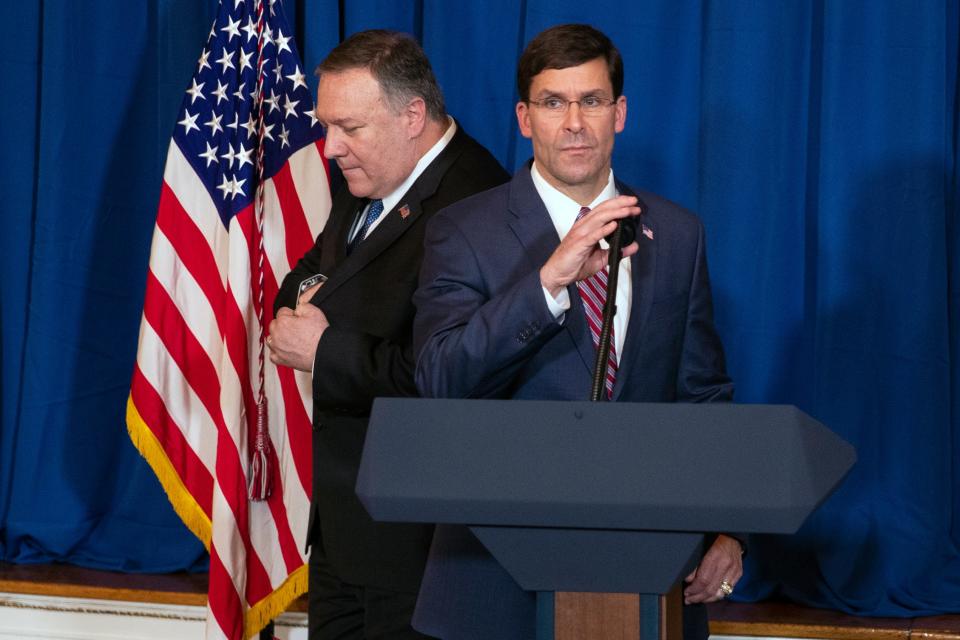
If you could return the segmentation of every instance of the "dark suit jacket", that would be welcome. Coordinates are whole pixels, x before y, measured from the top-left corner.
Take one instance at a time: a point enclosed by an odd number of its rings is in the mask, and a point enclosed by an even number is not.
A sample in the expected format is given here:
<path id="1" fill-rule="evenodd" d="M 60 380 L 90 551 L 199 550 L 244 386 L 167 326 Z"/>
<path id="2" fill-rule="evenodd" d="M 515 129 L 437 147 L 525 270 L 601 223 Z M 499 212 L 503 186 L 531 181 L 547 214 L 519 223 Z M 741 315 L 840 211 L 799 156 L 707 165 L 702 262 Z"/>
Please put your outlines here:
<path id="1" fill-rule="evenodd" d="M 589 397 L 595 350 L 575 284 L 568 288 L 572 306 L 559 323 L 548 310 L 538 272 L 559 243 L 559 237 L 533 184 L 528 165 L 510 183 L 465 200 L 441 212 L 428 226 L 421 284 L 415 298 L 417 311 L 413 338 L 418 355 L 416 382 L 424 396 L 585 400 Z M 732 399 L 733 385 L 726 374 L 722 347 L 714 329 L 702 223 L 692 214 L 653 193 L 635 192 L 642 202 L 642 221 L 654 238 L 639 233 L 640 250 L 632 260 L 632 307 L 612 400 L 634 402 L 719 401 Z M 414 622 L 420 631 L 446 639 L 489 638 L 533 638 L 534 596 L 522 592 L 464 528 L 438 527 Z M 706 621 L 703 607 L 688 608 L 691 637 L 705 637 Z M 635 193 L 618 182 L 620 193 Z"/>
<path id="2" fill-rule="evenodd" d="M 368 202 L 350 195 L 345 183 L 334 197 L 329 221 L 314 246 L 285 278 L 274 306 L 295 307 L 299 282 L 318 272 L 330 277 L 311 301 L 325 312 L 330 323 L 316 350 L 313 374 L 313 488 L 308 544 L 313 546 L 312 553 L 322 552 L 341 578 L 348 583 L 411 592 L 417 591 L 432 533 L 431 526 L 374 523 L 356 498 L 354 487 L 372 401 L 377 396 L 415 396 L 411 335 L 414 312 L 412 301 L 423 252 L 423 238 L 427 220 L 440 209 L 476 192 L 501 184 L 509 177 L 490 153 L 459 128 L 454 137 L 368 237 L 347 256 L 347 236 L 357 214 Z M 399 211 L 406 206 L 409 212 L 404 218 Z"/>

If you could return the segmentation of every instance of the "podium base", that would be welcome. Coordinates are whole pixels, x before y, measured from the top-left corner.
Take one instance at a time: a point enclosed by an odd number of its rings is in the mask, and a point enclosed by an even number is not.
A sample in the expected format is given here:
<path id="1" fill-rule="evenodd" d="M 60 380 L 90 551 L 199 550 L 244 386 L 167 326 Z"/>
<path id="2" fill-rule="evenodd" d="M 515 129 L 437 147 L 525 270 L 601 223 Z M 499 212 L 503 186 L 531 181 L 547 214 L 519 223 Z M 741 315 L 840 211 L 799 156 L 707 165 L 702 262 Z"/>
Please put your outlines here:
<path id="1" fill-rule="evenodd" d="M 537 592 L 537 640 L 682 640 L 682 585 L 678 584 L 666 595 L 644 594 L 566 592 Z"/>

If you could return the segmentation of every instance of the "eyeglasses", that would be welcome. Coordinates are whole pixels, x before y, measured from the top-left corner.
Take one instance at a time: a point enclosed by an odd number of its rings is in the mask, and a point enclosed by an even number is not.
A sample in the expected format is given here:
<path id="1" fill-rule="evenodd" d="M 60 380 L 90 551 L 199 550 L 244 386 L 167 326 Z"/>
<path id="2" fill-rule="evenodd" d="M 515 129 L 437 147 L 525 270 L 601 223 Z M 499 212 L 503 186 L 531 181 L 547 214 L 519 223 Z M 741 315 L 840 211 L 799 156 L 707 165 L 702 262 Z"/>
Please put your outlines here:
<path id="1" fill-rule="evenodd" d="M 606 108 L 614 104 L 615 100 L 590 95 L 576 100 L 568 100 L 555 96 L 551 96 L 539 101 L 529 100 L 528 103 L 536 106 L 543 110 L 548 116 L 554 116 L 559 117 L 565 114 L 571 104 L 578 104 L 582 114 L 586 116 L 596 116 L 602 114 Z"/>

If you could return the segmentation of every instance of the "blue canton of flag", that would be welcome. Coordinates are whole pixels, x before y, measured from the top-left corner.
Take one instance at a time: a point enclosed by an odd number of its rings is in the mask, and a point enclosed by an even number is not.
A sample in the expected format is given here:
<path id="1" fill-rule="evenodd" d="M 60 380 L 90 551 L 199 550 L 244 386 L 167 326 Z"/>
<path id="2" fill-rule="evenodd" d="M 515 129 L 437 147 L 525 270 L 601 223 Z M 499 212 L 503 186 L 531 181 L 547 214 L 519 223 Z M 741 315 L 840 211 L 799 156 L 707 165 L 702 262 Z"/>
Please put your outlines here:
<path id="1" fill-rule="evenodd" d="M 259 56 L 256 4 L 253 0 L 238 0 L 231 11 L 221 11 L 211 30 L 180 113 L 174 138 L 212 195 L 224 222 L 250 204 L 256 195 L 256 152 L 259 135 L 257 117 L 257 76 L 258 56 L 262 62 L 261 79 L 264 151 L 264 179 L 271 177 L 296 150 L 319 139 L 323 132 L 313 112 L 313 103 L 300 62 L 300 58 L 278 1 L 269 2 L 262 38 L 263 55 Z"/>

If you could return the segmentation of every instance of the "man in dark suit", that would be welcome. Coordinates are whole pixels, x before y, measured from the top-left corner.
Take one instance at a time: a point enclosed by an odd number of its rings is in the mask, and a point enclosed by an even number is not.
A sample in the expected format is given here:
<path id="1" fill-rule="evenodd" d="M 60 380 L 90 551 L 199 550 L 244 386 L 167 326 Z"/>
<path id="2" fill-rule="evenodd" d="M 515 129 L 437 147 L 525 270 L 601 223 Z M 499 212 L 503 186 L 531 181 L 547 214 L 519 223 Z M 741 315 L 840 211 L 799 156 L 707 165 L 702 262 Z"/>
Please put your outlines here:
<path id="1" fill-rule="evenodd" d="M 325 156 L 337 161 L 346 182 L 333 199 L 330 221 L 313 246 L 284 280 L 276 301 L 277 313 L 268 337 L 272 362 L 313 372 L 313 491 L 308 541 L 310 547 L 309 592 L 310 638 L 420 638 L 409 623 L 432 534 L 431 526 L 373 523 L 355 495 L 354 487 L 372 401 L 375 397 L 415 395 L 411 333 L 414 310 L 411 298 L 416 287 L 426 222 L 436 211 L 478 191 L 503 183 L 508 177 L 496 160 L 445 113 L 443 100 L 428 61 L 416 42 L 404 35 L 385 31 L 357 33 L 334 49 L 320 65 L 317 116 L 326 129 Z"/>
<path id="2" fill-rule="evenodd" d="M 534 159 L 507 184 L 459 202 L 434 218 L 428 228 L 414 330 L 418 387 L 425 396 L 570 400 L 588 400 L 599 329 L 597 317 L 606 296 L 607 245 L 600 241 L 614 231 L 618 220 L 633 216 L 639 231 L 619 264 L 612 356 L 607 362 L 605 391 L 609 400 L 631 402 L 730 401 L 734 388 L 726 373 L 722 347 L 714 329 L 702 225 L 694 215 L 654 194 L 633 190 L 614 178 L 610 163 L 615 135 L 624 129 L 627 108 L 620 55 L 606 36 L 587 25 L 565 25 L 542 32 L 528 45 L 519 62 L 517 115 L 521 133 L 533 141 Z M 436 532 L 414 620 L 415 628 L 448 640 L 534 638 L 535 598 L 522 591 L 464 527 L 439 526 Z M 684 592 L 684 633 L 687 640 L 707 638 L 705 603 L 727 596 L 741 575 L 741 546 L 737 539 L 721 534 L 714 536 L 698 568 L 688 576 Z"/>

